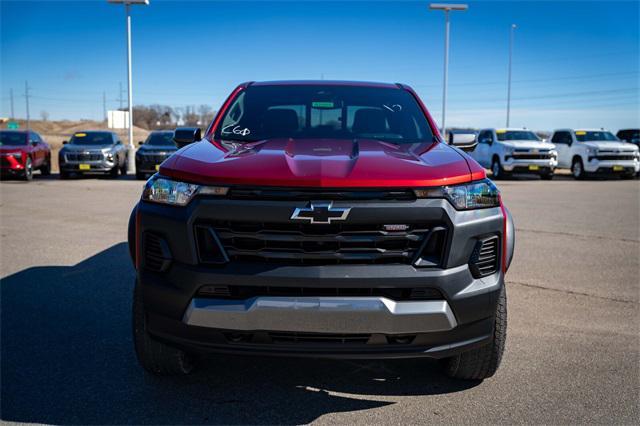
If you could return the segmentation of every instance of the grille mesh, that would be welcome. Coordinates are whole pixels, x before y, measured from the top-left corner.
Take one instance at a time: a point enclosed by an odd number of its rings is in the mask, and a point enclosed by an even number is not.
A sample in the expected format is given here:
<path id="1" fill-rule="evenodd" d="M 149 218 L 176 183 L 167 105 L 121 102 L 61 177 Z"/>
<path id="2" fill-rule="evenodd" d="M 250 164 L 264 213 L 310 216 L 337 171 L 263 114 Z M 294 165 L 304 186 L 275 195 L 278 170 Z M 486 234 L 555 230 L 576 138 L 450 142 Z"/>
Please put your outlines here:
<path id="1" fill-rule="evenodd" d="M 481 278 L 493 274 L 498 271 L 499 259 L 499 240 L 498 236 L 493 236 L 484 239 L 477 242 L 472 255 L 470 263 L 470 267 L 472 274 L 475 278 Z"/>

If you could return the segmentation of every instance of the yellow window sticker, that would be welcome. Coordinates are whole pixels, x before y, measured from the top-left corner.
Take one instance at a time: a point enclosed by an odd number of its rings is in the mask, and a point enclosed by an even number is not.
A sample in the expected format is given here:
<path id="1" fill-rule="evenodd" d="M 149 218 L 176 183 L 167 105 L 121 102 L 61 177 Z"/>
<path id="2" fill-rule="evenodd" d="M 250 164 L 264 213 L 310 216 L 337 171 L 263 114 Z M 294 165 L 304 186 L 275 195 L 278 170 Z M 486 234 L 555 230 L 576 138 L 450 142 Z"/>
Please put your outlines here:
<path id="1" fill-rule="evenodd" d="M 578 135 L 586 135 L 586 131 L 576 131 L 575 134 Z"/>
<path id="2" fill-rule="evenodd" d="M 85 137 L 86 135 L 86 133 L 77 133 L 73 135 L 76 137 Z"/>
<path id="3" fill-rule="evenodd" d="M 500 130 L 496 130 L 497 135 L 498 134 L 502 134 L 506 133 L 506 130 L 502 129 L 498 129 Z"/>

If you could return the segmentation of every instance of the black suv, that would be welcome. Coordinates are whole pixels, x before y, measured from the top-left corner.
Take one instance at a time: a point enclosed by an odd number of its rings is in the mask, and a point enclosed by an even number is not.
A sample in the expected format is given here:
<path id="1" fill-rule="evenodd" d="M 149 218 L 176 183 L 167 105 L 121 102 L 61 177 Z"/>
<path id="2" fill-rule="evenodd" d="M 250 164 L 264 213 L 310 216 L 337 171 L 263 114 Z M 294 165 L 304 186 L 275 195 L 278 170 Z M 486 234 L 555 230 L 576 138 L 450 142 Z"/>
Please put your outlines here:
<path id="1" fill-rule="evenodd" d="M 139 142 L 140 146 L 136 153 L 135 159 L 136 169 L 136 179 L 144 179 L 158 171 L 161 163 L 177 150 L 177 147 L 173 140 L 173 131 L 152 131 L 144 142 Z"/>

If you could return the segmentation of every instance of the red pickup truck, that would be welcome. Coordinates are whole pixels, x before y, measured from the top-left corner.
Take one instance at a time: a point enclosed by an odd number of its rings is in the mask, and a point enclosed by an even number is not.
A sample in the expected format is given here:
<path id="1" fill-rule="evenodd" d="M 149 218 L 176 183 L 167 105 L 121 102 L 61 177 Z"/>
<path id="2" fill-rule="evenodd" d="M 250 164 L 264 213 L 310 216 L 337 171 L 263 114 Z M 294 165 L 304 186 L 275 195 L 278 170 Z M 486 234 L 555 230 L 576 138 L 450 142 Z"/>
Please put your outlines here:
<path id="1" fill-rule="evenodd" d="M 460 379 L 482 379 L 492 376 L 498 368 L 505 345 L 507 317 L 504 278 L 514 251 L 514 226 L 495 185 L 486 178 L 484 169 L 457 147 L 445 144 L 428 112 L 413 90 L 401 84 L 312 81 L 245 83 L 234 89 L 203 137 L 199 129 L 176 129 L 173 140 L 182 148 L 162 163 L 157 174 L 150 178 L 129 220 L 129 246 L 137 273 L 133 305 L 134 343 L 140 365 L 154 374 L 180 374 L 192 371 L 198 352 L 211 352 L 320 357 L 373 358 L 428 357 L 442 359 L 446 373 Z"/>

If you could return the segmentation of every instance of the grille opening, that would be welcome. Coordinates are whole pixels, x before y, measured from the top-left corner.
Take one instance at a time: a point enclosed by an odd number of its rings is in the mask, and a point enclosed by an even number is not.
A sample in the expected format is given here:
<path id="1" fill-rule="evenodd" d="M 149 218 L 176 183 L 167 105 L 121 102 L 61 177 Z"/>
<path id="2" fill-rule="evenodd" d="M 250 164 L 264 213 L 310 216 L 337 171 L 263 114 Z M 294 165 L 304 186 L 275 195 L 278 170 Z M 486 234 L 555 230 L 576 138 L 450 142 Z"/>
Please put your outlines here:
<path id="1" fill-rule="evenodd" d="M 167 242 L 161 237 L 153 233 L 145 232 L 143 236 L 144 267 L 152 271 L 159 272 L 165 271 L 170 265 L 172 258 Z"/>
<path id="2" fill-rule="evenodd" d="M 431 232 L 423 243 L 418 257 L 415 262 L 415 265 L 421 267 L 436 267 L 441 265 L 444 257 L 444 251 L 446 244 L 446 229 L 441 227 L 436 227 Z"/>
<path id="3" fill-rule="evenodd" d="M 210 264 L 220 264 L 228 262 L 229 260 L 215 232 L 210 227 L 200 226 L 196 226 L 195 229 L 197 249 L 198 256 L 201 263 Z"/>
<path id="4" fill-rule="evenodd" d="M 439 290 L 434 288 L 374 288 L 366 287 L 362 288 L 310 287 L 252 286 L 243 286 L 207 285 L 200 288 L 197 294 L 200 297 L 220 298 L 234 300 L 244 300 L 255 297 L 267 296 L 276 297 L 384 297 L 396 301 L 421 300 L 444 300 L 445 298 Z"/>
<path id="5" fill-rule="evenodd" d="M 386 338 L 388 344 L 399 345 L 407 345 L 412 344 L 416 337 L 416 335 L 387 335 Z"/>
<path id="6" fill-rule="evenodd" d="M 217 263 L 206 257 L 213 253 L 205 251 L 216 249 L 211 240 L 217 238 L 223 250 L 217 249 L 230 260 L 237 261 L 278 263 L 293 265 L 364 264 L 410 264 L 417 258 L 416 254 L 423 248 L 423 242 L 428 235 L 434 235 L 422 266 L 433 266 L 439 264 L 446 237 L 446 229 L 436 226 L 437 234 L 431 233 L 433 225 L 421 223 L 407 225 L 407 229 L 400 231 L 386 231 L 383 224 L 329 224 L 325 225 L 300 223 L 275 223 L 221 221 L 196 225 L 196 233 L 199 239 L 209 239 L 209 244 L 198 242 L 201 262 Z"/>
<path id="7" fill-rule="evenodd" d="M 498 236 L 492 236 L 480 240 L 477 242 L 472 254 L 469 265 L 472 275 L 476 278 L 481 278 L 495 273 L 498 271 L 499 261 L 499 244 L 500 240 Z"/>
<path id="8" fill-rule="evenodd" d="M 268 335 L 273 343 L 282 343 L 289 344 L 294 343 L 317 344 L 339 344 L 343 345 L 348 344 L 366 344 L 372 336 L 369 334 L 343 334 L 321 333 L 278 332 L 269 332 Z"/>

